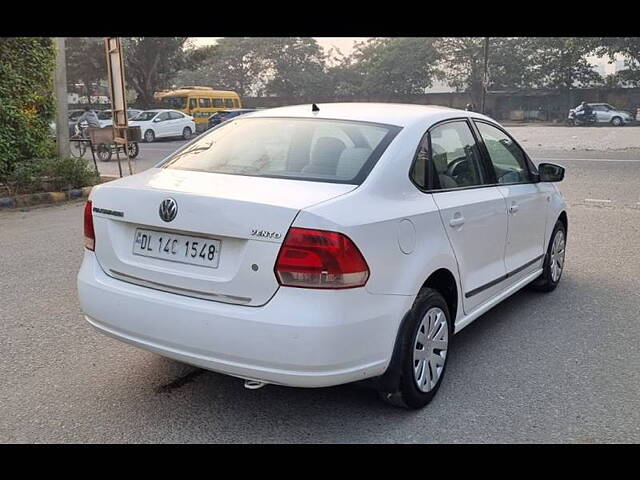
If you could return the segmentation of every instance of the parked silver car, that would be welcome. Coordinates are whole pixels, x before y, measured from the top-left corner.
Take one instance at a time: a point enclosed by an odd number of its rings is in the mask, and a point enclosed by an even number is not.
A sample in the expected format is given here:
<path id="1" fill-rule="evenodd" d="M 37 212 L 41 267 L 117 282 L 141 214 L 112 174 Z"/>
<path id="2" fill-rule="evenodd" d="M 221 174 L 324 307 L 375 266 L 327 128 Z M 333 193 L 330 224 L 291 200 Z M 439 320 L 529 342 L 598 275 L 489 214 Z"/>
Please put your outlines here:
<path id="1" fill-rule="evenodd" d="M 632 123 L 635 121 L 632 113 L 618 109 L 606 103 L 589 103 L 595 114 L 596 115 L 597 123 L 609 123 L 615 126 L 621 126 Z"/>

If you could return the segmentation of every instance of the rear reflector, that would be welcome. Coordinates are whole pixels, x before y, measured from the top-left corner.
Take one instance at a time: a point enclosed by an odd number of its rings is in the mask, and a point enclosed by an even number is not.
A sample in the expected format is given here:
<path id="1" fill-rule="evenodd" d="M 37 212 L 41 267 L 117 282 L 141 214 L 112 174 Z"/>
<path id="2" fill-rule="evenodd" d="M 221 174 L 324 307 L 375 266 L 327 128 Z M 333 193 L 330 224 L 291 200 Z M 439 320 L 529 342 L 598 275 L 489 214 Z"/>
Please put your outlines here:
<path id="1" fill-rule="evenodd" d="M 280 250 L 274 270 L 279 283 L 284 286 L 334 289 L 351 288 L 364 286 L 369 276 L 369 268 L 364 258 L 354 243 L 346 235 L 336 232 L 298 228 L 290 228 Z"/>
<path id="2" fill-rule="evenodd" d="M 87 201 L 84 211 L 84 245 L 88 250 L 95 251 L 95 236 L 93 224 L 92 209 L 92 201 Z"/>

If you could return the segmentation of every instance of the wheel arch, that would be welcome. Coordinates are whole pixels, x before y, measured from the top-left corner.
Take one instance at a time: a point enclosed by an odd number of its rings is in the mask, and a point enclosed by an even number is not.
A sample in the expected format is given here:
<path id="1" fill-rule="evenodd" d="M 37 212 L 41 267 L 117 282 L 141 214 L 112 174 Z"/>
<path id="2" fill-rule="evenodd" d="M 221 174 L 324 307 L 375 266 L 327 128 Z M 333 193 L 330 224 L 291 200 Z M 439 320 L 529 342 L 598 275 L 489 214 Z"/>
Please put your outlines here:
<path id="1" fill-rule="evenodd" d="M 568 217 L 565 209 L 559 215 L 557 221 L 561 221 L 563 224 L 565 228 L 565 234 L 569 233 L 568 232 Z"/>
<path id="2" fill-rule="evenodd" d="M 424 289 L 429 288 L 438 291 L 444 298 L 449 310 L 452 333 L 455 331 L 454 326 L 456 317 L 459 310 L 458 306 L 459 302 L 459 285 L 454 273 L 448 268 L 444 267 L 440 267 L 431 272 L 422 284 L 419 291 L 416 295 L 416 299 Z M 402 340 L 410 322 L 410 315 L 411 309 L 404 314 L 396 335 L 392 356 L 386 371 L 383 375 L 364 381 L 364 383 L 380 391 L 389 392 L 393 392 L 397 390 L 400 381 L 401 371 L 400 358 L 402 354 Z"/>

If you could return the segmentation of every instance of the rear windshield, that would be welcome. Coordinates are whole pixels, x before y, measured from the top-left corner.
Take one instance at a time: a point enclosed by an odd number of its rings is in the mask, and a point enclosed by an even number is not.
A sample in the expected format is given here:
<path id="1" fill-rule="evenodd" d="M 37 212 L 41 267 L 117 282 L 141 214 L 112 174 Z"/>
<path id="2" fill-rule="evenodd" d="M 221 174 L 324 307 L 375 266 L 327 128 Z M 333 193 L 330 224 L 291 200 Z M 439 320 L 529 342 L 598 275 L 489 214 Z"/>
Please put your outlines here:
<path id="1" fill-rule="evenodd" d="M 232 174 L 340 183 L 359 184 L 364 180 L 386 148 L 401 128 L 396 126 L 360 122 L 316 119 L 274 118 L 246 118 L 239 117 L 222 124 L 170 157 L 161 166 L 165 168 Z"/>

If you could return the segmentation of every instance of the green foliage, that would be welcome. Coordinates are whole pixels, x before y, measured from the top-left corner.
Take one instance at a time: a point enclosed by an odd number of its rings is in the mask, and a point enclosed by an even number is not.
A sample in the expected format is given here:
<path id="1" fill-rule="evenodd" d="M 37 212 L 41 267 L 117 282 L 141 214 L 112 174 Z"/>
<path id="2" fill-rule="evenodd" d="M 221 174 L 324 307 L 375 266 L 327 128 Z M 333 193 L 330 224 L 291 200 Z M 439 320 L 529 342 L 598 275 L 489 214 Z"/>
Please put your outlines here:
<path id="1" fill-rule="evenodd" d="M 134 89 L 138 95 L 137 102 L 144 108 L 148 108 L 155 104 L 154 93 L 163 89 L 170 87 L 171 82 L 177 73 L 187 66 L 187 59 L 184 47 L 188 37 L 129 37 L 123 39 L 123 49 L 126 79 L 128 86 Z"/>
<path id="2" fill-rule="evenodd" d="M 96 184 L 99 180 L 92 166 L 83 158 L 61 158 L 52 157 L 21 162 L 16 164 L 12 172 L 5 180 L 7 185 L 13 194 L 29 193 L 43 191 L 62 191 Z"/>
<path id="3" fill-rule="evenodd" d="M 640 86 L 640 37 L 608 37 L 596 39 L 598 46 L 595 53 L 603 56 L 607 55 L 612 62 L 618 56 L 622 56 L 626 69 L 618 72 L 614 81 L 621 82 L 634 86 Z"/>
<path id="4" fill-rule="evenodd" d="M 93 85 L 99 85 L 102 80 L 106 81 L 108 76 L 107 71 L 104 39 L 92 37 L 67 37 L 65 41 L 66 62 L 67 72 L 67 83 L 69 91 L 85 95 L 90 104 Z M 76 85 L 83 84 L 85 86 L 78 91 Z"/>
<path id="5" fill-rule="evenodd" d="M 341 92 L 353 94 L 415 94 L 424 93 L 427 88 L 431 87 L 437 72 L 438 63 L 441 57 L 440 53 L 435 47 L 435 40 L 431 38 L 373 38 L 357 44 L 352 55 L 339 60 L 337 65 L 331 69 L 335 86 Z"/>
<path id="6" fill-rule="evenodd" d="M 55 111 L 55 103 L 53 91 L 53 78 L 55 67 L 55 45 L 50 38 L 17 37 L 13 38 L 0 37 L 0 181 L 13 172 L 17 163 L 34 158 L 52 156 L 55 149 L 50 136 L 49 122 L 53 119 Z"/>

